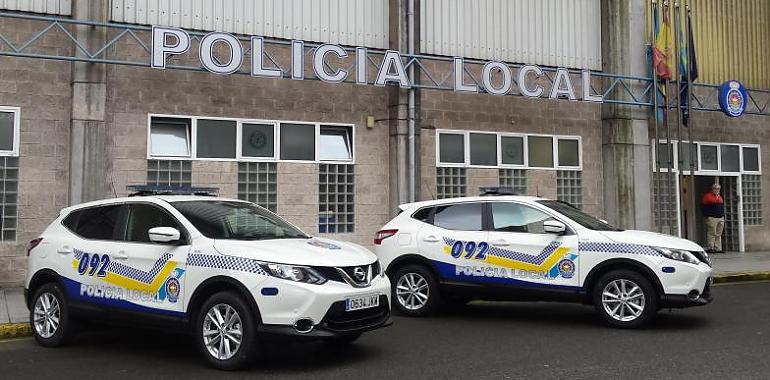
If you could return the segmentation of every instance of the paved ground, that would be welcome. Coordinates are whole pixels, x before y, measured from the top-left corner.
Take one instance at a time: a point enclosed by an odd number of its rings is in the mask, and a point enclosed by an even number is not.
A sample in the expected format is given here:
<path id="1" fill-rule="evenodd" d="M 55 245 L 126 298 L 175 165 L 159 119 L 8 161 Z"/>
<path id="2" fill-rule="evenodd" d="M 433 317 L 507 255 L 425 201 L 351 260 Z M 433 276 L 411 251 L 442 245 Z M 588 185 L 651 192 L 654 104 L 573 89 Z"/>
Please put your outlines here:
<path id="1" fill-rule="evenodd" d="M 333 350 L 321 344 L 291 345 L 270 349 L 248 372 L 219 373 L 203 365 L 190 337 L 117 328 L 105 328 L 81 335 L 71 346 L 60 349 L 41 349 L 29 338 L 0 342 L 0 365 L 4 378 L 40 377 L 53 378 L 210 378 L 323 379 L 331 378 L 400 379 L 450 379 L 585 378 L 767 379 L 770 366 L 770 282 L 723 285 L 714 287 L 715 302 L 707 307 L 662 312 L 653 327 L 638 331 L 625 331 L 608 328 L 597 321 L 590 308 L 578 305 L 534 303 L 477 303 L 428 319 L 397 318 L 393 327 L 366 335 L 355 345 L 347 349 Z"/>
<path id="2" fill-rule="evenodd" d="M 744 253 L 734 252 L 722 254 L 710 254 L 714 268 L 715 274 L 747 273 L 756 272 L 770 272 L 770 252 L 746 252 Z"/>

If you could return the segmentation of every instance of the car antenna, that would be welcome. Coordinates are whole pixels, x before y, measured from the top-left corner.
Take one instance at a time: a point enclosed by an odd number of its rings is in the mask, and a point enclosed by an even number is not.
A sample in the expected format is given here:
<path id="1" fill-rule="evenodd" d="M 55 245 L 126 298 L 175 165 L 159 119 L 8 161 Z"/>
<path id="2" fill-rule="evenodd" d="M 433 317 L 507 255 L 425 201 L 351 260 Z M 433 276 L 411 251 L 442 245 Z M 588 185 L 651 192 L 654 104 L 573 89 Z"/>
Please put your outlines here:
<path id="1" fill-rule="evenodd" d="M 110 186 L 112 190 L 115 199 L 116 198 L 118 197 L 115 186 L 114 181 L 114 173 L 110 173 Z"/>
<path id="2" fill-rule="evenodd" d="M 436 200 L 436 196 L 435 195 L 432 191 L 428 185 L 427 187 L 427 182 L 425 181 L 423 181 L 423 185 L 426 189 L 430 195 L 432 200 Z"/>

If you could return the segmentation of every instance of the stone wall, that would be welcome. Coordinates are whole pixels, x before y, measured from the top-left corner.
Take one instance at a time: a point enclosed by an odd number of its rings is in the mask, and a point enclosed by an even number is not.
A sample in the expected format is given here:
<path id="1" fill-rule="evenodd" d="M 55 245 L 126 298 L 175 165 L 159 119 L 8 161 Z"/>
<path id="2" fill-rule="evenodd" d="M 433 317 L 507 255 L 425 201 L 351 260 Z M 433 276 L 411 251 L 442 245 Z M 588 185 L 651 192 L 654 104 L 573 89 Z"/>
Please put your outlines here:
<path id="1" fill-rule="evenodd" d="M 25 278 L 27 262 L 25 247 L 28 242 L 37 237 L 68 203 L 69 131 L 71 110 L 70 63 L 33 59 L 0 57 L 0 105 L 21 108 L 18 202 L 17 240 L 0 242 L 0 287 L 20 285 Z M 8 18 L 0 18 L 0 31 L 14 43 L 25 41 L 39 31 L 41 24 Z M 35 43 L 31 50 L 58 51 L 62 54 L 67 54 L 62 47 L 70 46 L 64 42 L 63 35 L 50 34 Z"/>

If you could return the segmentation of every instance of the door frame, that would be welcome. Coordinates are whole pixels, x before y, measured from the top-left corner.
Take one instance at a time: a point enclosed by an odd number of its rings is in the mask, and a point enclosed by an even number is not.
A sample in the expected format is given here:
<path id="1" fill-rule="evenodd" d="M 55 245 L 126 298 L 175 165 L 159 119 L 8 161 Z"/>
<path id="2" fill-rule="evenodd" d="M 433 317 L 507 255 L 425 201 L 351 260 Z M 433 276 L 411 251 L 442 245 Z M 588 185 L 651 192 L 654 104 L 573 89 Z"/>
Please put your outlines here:
<path id="1" fill-rule="evenodd" d="M 739 252 L 745 252 L 745 245 L 743 211 L 742 186 L 742 173 L 711 172 L 695 171 L 694 175 L 697 177 L 731 177 L 735 179 L 736 183 L 736 191 L 738 198 L 737 210 L 738 216 L 738 242 Z M 682 226 L 681 189 L 681 185 L 679 180 L 676 181 L 676 197 L 678 229 L 677 228 L 678 237 L 682 238 L 682 230 L 685 228 L 689 228 L 689 226 Z M 682 174 L 685 179 L 689 176 L 689 171 L 682 172 Z M 697 203 L 697 196 L 693 193 L 696 203 Z M 695 223 L 694 219 L 689 223 Z M 690 191 L 694 191 L 694 189 L 690 189 Z M 678 175 L 680 173 L 674 172 Z"/>

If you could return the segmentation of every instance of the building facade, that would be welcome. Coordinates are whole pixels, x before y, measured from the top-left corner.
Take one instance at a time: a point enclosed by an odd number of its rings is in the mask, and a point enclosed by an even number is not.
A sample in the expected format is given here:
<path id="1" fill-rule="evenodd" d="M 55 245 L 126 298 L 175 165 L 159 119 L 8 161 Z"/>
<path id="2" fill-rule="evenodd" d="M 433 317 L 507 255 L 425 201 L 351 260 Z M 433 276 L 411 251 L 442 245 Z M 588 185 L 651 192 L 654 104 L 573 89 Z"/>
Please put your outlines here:
<path id="1" fill-rule="evenodd" d="M 482 186 L 509 186 L 521 193 L 560 199 L 624 227 L 662 230 L 700 241 L 696 196 L 717 179 L 728 197 L 727 243 L 732 250 L 768 250 L 770 178 L 761 172 L 769 164 L 770 118 L 768 81 L 756 67 L 766 52 L 746 50 L 732 71 L 727 67 L 708 69 L 722 60 L 717 46 L 699 50 L 707 85 L 746 75 L 754 103 L 748 115 L 732 119 L 702 103 L 692 116 L 691 130 L 674 135 L 670 150 L 664 135 L 682 128 L 653 128 L 651 107 L 633 96 L 647 93 L 648 2 L 641 0 L 459 0 L 190 1 L 0 0 L 0 159 L 3 189 L 0 210 L 0 286 L 20 285 L 26 270 L 25 244 L 36 237 L 68 204 L 129 194 L 128 184 L 214 186 L 222 196 L 251 200 L 283 216 L 309 233 L 370 245 L 374 233 L 394 215 L 398 204 L 419 200 L 477 194 Z M 770 40 L 770 30 L 755 17 L 767 17 L 768 7 L 761 1 L 752 1 L 744 15 L 756 32 L 735 43 L 760 44 Z M 212 30 L 236 36 L 243 48 L 239 61 L 223 41 L 212 42 L 208 56 L 201 47 Z M 171 35 L 153 43 L 153 25 L 184 31 L 191 37 L 185 53 L 171 53 L 179 41 Z M 698 39 L 706 41 L 713 31 L 697 19 L 699 5 L 709 17 L 721 17 L 709 0 L 693 1 Z M 328 60 L 315 66 L 314 53 L 321 44 L 341 45 L 349 56 L 326 56 Z M 506 69 L 495 66 L 487 84 L 484 66 L 491 61 L 510 67 L 509 96 L 495 96 L 494 89 L 506 88 Z M 675 170 L 656 170 L 655 151 L 670 152 Z M 383 73 L 388 50 L 401 52 L 402 73 L 396 63 Z M 165 46 L 169 52 L 160 55 L 165 69 L 150 67 L 154 49 Z M 347 81 L 315 80 L 343 70 L 350 72 Z M 694 179 L 677 173 L 689 174 L 689 147 L 696 147 Z M 704 99 L 713 96 L 713 88 L 704 86 L 694 91 Z M 227 71 L 230 63 L 236 70 L 217 74 L 203 65 Z M 401 73 L 408 78 L 408 87 L 398 81 Z M 253 37 L 263 37 L 265 45 L 256 45 Z"/>

